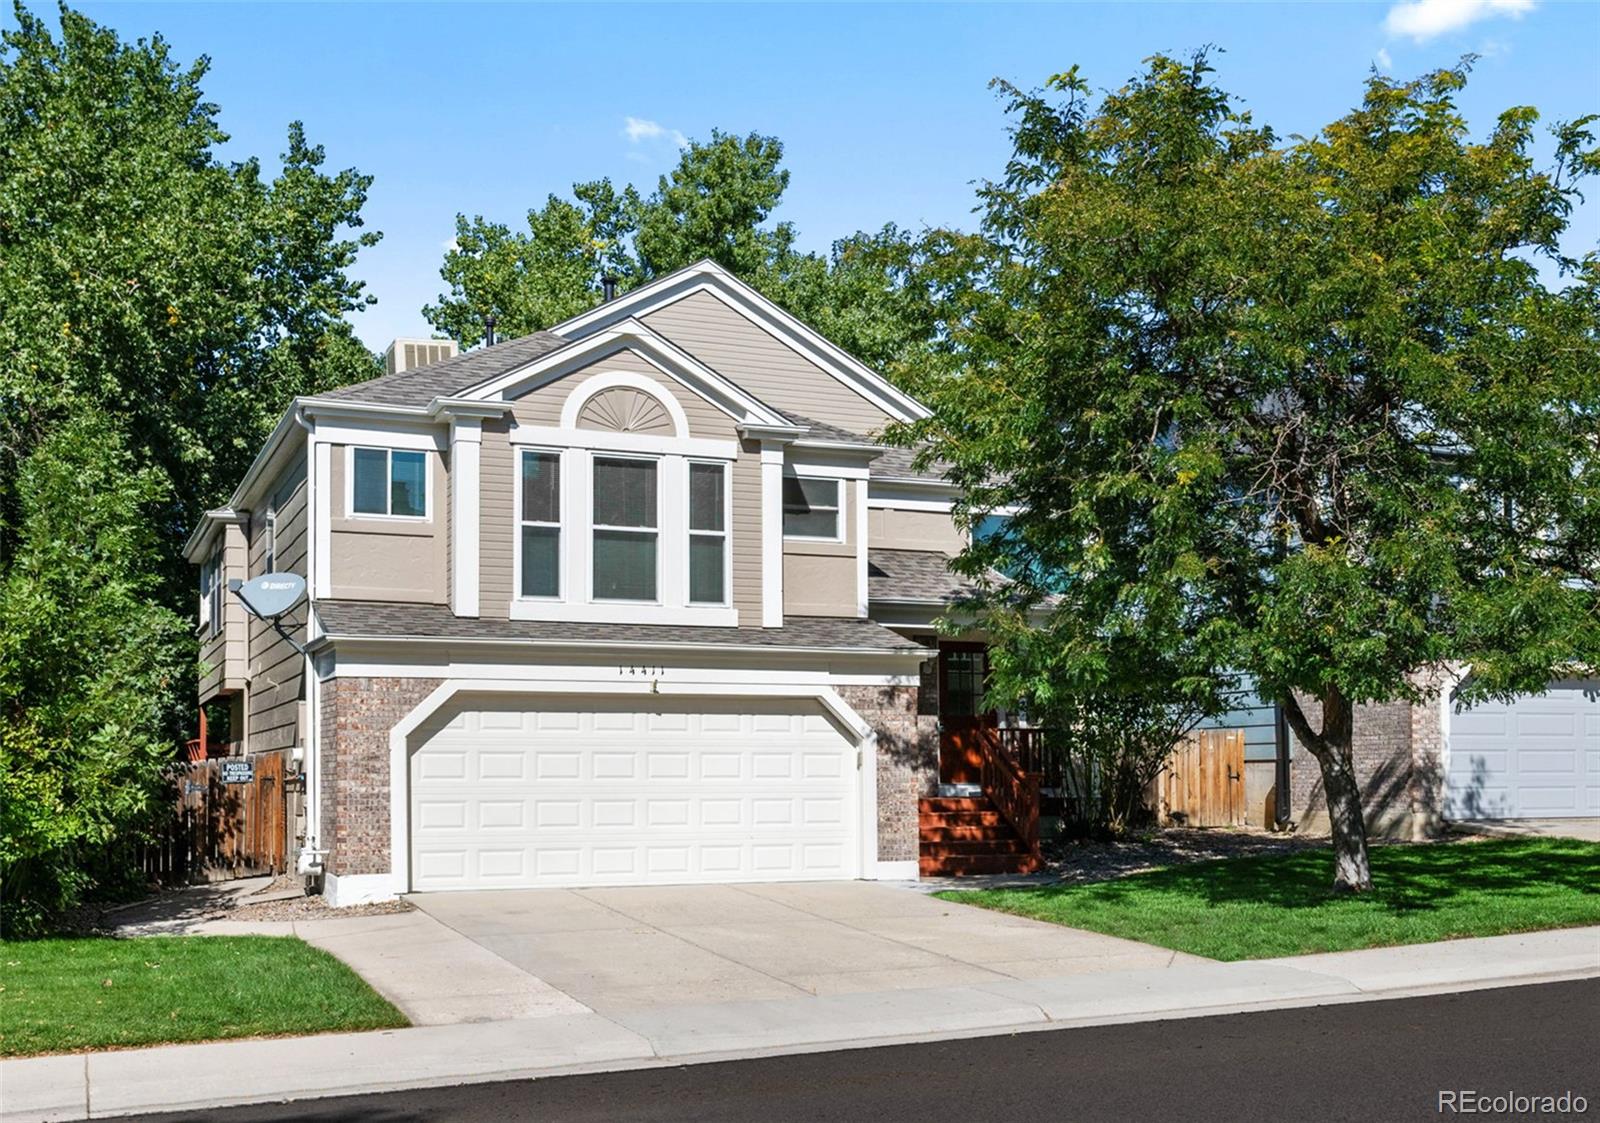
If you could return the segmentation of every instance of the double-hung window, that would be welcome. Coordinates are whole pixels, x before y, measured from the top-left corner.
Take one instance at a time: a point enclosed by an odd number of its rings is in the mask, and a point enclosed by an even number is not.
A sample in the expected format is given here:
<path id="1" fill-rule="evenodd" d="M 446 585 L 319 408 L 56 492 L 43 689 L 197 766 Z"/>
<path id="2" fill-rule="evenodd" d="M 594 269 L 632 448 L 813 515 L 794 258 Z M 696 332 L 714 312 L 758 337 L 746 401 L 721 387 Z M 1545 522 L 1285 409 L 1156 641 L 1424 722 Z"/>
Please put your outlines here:
<path id="1" fill-rule="evenodd" d="M 593 461 L 592 552 L 592 593 L 594 600 L 655 601 L 658 596 L 659 519 L 658 514 L 658 463 L 652 459 L 596 456 Z"/>
<path id="2" fill-rule="evenodd" d="M 561 461 L 558 453 L 541 451 L 523 451 L 521 455 L 520 556 L 520 596 L 555 598 L 561 596 L 560 568 L 561 548 Z"/>
<path id="3" fill-rule="evenodd" d="M 201 579 L 200 623 L 208 637 L 215 636 L 220 629 L 223 606 L 222 590 L 223 586 L 221 555 L 219 550 L 202 566 Z"/>
<path id="4" fill-rule="evenodd" d="M 277 511 L 270 506 L 265 515 L 264 529 L 263 574 L 269 574 L 276 573 L 277 549 Z"/>
<path id="5" fill-rule="evenodd" d="M 727 600 L 727 552 L 728 539 L 725 494 L 725 465 L 691 462 L 688 466 L 689 477 L 688 502 L 689 552 L 689 602 L 705 604 L 725 604 Z"/>
<path id="6" fill-rule="evenodd" d="M 783 532 L 785 537 L 817 539 L 832 541 L 840 541 L 840 480 L 834 479 L 788 476 L 783 479 Z"/>
<path id="7" fill-rule="evenodd" d="M 354 448 L 352 459 L 351 509 L 354 514 L 417 518 L 425 518 L 427 514 L 426 458 L 424 452 L 369 448 Z"/>

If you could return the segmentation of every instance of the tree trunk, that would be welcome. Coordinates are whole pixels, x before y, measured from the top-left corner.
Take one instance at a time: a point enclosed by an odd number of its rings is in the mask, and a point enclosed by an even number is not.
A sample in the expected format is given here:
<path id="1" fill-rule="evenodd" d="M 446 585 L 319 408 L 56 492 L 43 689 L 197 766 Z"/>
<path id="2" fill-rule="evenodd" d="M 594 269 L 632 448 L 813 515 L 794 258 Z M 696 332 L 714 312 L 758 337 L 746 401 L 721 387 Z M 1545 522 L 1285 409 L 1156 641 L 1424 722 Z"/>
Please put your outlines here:
<path id="1" fill-rule="evenodd" d="M 1323 713 L 1322 730 L 1313 730 L 1293 695 L 1285 702 L 1285 716 L 1298 738 L 1317 759 L 1322 776 L 1331 829 L 1335 863 L 1333 890 L 1337 893 L 1360 893 L 1372 888 L 1367 840 L 1359 787 L 1355 777 L 1352 753 L 1352 708 L 1340 691 L 1329 689 L 1322 696 Z"/>

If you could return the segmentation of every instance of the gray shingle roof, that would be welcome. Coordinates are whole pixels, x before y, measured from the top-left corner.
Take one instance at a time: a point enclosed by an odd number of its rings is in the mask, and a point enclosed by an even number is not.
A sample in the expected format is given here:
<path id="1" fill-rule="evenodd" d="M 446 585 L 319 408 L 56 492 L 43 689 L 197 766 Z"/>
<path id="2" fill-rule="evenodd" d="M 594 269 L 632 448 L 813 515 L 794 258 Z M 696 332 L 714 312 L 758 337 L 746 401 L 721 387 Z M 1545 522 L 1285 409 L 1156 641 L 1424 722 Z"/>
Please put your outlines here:
<path id="1" fill-rule="evenodd" d="M 868 548 L 868 575 L 869 599 L 889 601 L 919 601 L 949 603 L 976 591 L 976 587 L 966 579 L 950 571 L 946 554 L 936 551 Z"/>
<path id="2" fill-rule="evenodd" d="M 793 424 L 808 427 L 810 431 L 804 437 L 819 440 L 871 445 L 877 443 L 874 439 L 834 425 L 785 410 L 778 410 L 782 415 Z"/>
<path id="3" fill-rule="evenodd" d="M 873 462 L 871 471 L 873 476 L 879 478 L 914 479 L 941 482 L 947 482 L 945 472 L 947 466 L 944 462 L 936 461 L 926 469 L 916 469 L 911 465 L 917 450 L 895 447 L 889 448 Z"/>
<path id="4" fill-rule="evenodd" d="M 919 645 L 871 621 L 857 618 L 789 617 L 781 628 L 688 626 L 608 623 L 579 623 L 456 617 L 448 606 L 394 602 L 335 600 L 318 600 L 315 607 L 324 631 L 335 639 L 342 637 L 426 638 L 526 641 L 549 644 L 576 642 L 636 647 L 721 645 L 769 649 L 818 649 L 894 652 L 922 650 Z"/>
<path id="5" fill-rule="evenodd" d="M 320 397 L 367 403 L 406 406 L 426 406 L 436 397 L 454 395 L 480 383 L 510 372 L 571 342 L 549 332 L 536 332 L 415 369 L 382 376 L 327 392 Z"/>

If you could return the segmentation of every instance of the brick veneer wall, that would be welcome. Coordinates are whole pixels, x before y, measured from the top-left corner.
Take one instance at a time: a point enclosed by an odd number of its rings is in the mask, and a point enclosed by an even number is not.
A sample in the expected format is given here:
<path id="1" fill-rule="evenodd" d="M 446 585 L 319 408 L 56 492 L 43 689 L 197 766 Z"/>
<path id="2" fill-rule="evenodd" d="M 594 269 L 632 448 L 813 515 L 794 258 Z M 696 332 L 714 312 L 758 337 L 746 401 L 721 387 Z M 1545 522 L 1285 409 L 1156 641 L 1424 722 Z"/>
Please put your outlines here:
<path id="1" fill-rule="evenodd" d="M 1440 780 L 1443 746 L 1443 729 L 1437 697 L 1414 704 L 1405 701 L 1357 706 L 1352 721 L 1352 753 L 1368 831 L 1372 835 L 1413 838 L 1425 837 L 1439 830 L 1442 792 Z M 1326 802 L 1320 769 L 1315 757 L 1296 739 L 1292 739 L 1290 787 L 1293 817 L 1305 831 L 1322 832 L 1328 829 Z M 1320 703 L 1302 697 L 1301 704 L 1314 728 L 1321 720 Z"/>
<path id="2" fill-rule="evenodd" d="M 878 860 L 883 861 L 915 861 L 919 855 L 918 799 L 936 791 L 938 772 L 938 743 L 937 718 L 926 711 L 918 686 L 840 686 L 837 693 L 877 732 L 877 808 Z"/>
<path id="3" fill-rule="evenodd" d="M 440 679 L 338 677 L 321 684 L 321 754 L 323 773 L 321 820 L 323 846 L 330 850 L 325 867 L 336 876 L 383 873 L 390 871 L 390 831 L 389 734 L 393 727 L 441 684 Z M 937 718 L 927 710 L 927 691 L 910 686 L 843 686 L 838 694 L 877 732 L 878 858 L 884 861 L 911 861 L 918 857 L 918 799 L 935 791 L 938 771 Z"/>
<path id="4" fill-rule="evenodd" d="M 330 850 L 325 869 L 337 876 L 390 872 L 390 730 L 441 684 L 439 679 L 340 677 L 321 684 L 321 718 L 322 806 L 319 813 L 323 846 Z"/>

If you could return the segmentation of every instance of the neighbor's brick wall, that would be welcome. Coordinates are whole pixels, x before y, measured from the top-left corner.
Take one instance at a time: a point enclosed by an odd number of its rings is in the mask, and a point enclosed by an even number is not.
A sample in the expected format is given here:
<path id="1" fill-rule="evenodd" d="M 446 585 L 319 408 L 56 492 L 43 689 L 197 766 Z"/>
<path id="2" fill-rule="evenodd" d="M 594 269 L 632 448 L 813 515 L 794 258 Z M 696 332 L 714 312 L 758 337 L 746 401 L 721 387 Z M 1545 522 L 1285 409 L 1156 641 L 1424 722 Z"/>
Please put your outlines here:
<path id="1" fill-rule="evenodd" d="M 321 819 L 322 845 L 331 851 L 325 862 L 328 872 L 339 876 L 390 872 L 390 730 L 441 684 L 439 679 L 342 677 L 321 684 L 321 753 L 323 776 Z"/>
<path id="2" fill-rule="evenodd" d="M 924 690 L 909 686 L 843 686 L 836 688 L 841 697 L 877 732 L 877 804 L 878 860 L 883 861 L 915 861 L 918 857 L 918 799 L 935 793 L 938 774 L 938 736 L 936 716 L 926 711 Z"/>
<path id="3" fill-rule="evenodd" d="M 1429 698 L 1414 705 L 1406 701 L 1357 706 L 1353 719 L 1352 751 L 1368 832 L 1378 836 L 1423 837 L 1438 830 L 1442 793 L 1440 774 L 1443 746 L 1443 733 L 1438 698 Z M 1318 832 L 1327 830 L 1326 804 L 1320 768 L 1314 756 L 1291 734 L 1291 814 L 1304 830 Z M 1302 697 L 1300 702 L 1313 728 L 1321 723 L 1321 706 L 1316 701 Z M 1437 689 L 1432 678 L 1418 678 L 1425 689 Z"/>

